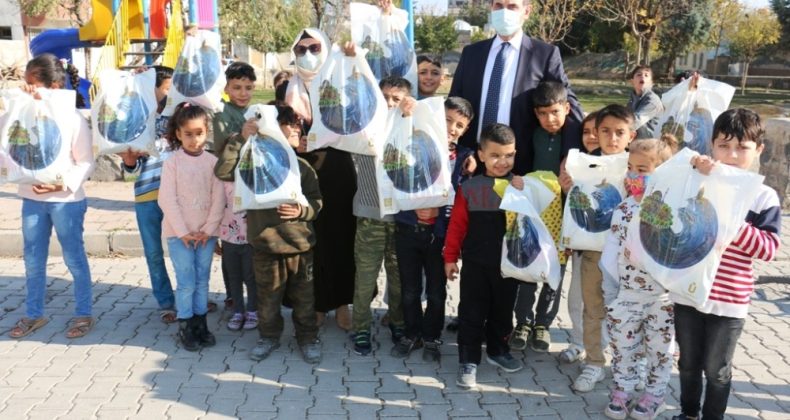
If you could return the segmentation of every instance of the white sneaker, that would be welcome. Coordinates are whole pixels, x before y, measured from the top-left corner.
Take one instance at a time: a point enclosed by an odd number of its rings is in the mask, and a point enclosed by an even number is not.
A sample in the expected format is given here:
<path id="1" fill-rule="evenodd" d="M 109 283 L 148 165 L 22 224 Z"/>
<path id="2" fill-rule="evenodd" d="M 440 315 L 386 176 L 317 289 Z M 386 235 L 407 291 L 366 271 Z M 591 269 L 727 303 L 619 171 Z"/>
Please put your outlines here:
<path id="1" fill-rule="evenodd" d="M 591 365 L 586 365 L 581 374 L 577 377 L 572 386 L 573 389 L 580 392 L 588 392 L 593 390 L 596 383 L 604 379 L 605 377 L 605 372 L 603 367 Z"/>

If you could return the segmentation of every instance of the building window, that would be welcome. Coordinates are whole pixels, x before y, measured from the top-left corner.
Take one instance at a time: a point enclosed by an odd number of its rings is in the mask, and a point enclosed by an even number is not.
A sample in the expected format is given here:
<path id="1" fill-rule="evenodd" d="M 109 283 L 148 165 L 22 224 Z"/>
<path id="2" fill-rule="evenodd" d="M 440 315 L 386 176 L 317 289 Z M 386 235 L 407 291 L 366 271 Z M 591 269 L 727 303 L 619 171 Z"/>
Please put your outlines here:
<path id="1" fill-rule="evenodd" d="M 12 32 L 12 28 L 10 27 L 4 26 L 0 26 L 0 40 L 11 40 L 13 39 Z"/>

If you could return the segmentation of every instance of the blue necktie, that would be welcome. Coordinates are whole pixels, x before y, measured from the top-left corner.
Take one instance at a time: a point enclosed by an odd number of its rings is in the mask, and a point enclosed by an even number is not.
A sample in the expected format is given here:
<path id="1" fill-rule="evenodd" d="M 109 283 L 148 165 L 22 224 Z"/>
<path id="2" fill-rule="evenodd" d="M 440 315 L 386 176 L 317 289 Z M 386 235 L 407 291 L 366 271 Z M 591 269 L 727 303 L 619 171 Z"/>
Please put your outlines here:
<path id="1" fill-rule="evenodd" d="M 509 43 L 505 42 L 501 46 L 500 50 L 496 55 L 492 71 L 490 75 L 489 84 L 484 109 L 482 121 L 481 130 L 490 125 L 497 122 L 498 109 L 499 105 L 500 93 L 502 78 L 502 74 L 504 70 L 504 55 Z"/>

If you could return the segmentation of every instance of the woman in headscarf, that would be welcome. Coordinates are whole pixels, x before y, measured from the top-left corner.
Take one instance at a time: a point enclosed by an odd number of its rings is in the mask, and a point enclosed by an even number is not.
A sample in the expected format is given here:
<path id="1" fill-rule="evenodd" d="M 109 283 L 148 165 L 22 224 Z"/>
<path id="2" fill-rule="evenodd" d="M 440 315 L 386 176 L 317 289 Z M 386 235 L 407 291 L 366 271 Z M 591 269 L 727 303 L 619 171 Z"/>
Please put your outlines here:
<path id="1" fill-rule="evenodd" d="M 353 214 L 352 203 L 356 188 L 356 174 L 350 153 L 332 148 L 325 148 L 301 155 L 308 160 L 317 172 L 323 201 L 323 207 L 314 225 L 316 233 L 317 244 L 314 250 L 314 260 L 313 267 L 316 314 L 320 325 L 328 311 L 335 310 L 338 326 L 345 330 L 351 329 L 351 313 L 349 307 L 353 300 L 355 271 L 354 256 L 354 244 L 356 229 L 356 220 Z M 285 100 L 304 121 L 303 134 L 308 132 L 313 120 L 308 86 L 318 74 L 330 51 L 331 45 L 324 33 L 317 29 L 307 28 L 300 33 L 291 50 L 296 72 L 288 83 Z M 353 47 L 345 49 L 348 55 L 353 55 Z"/>

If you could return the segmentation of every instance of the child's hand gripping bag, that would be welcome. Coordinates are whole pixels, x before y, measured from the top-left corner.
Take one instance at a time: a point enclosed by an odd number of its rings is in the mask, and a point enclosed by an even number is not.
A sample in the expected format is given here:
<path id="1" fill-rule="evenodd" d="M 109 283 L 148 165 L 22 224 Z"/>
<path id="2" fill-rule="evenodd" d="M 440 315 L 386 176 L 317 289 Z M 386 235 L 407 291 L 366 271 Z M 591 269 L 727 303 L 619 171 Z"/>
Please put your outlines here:
<path id="1" fill-rule="evenodd" d="M 100 93 L 91 110 L 93 140 L 99 154 L 107 154 L 123 152 L 130 149 L 155 155 L 159 152 L 154 144 L 156 136 L 155 120 L 157 105 L 155 94 L 156 71 L 152 68 L 142 73 L 136 74 L 113 69 L 103 70 L 99 77 Z"/>
<path id="2" fill-rule="evenodd" d="M 279 204 L 298 203 L 305 206 L 309 204 L 301 191 L 301 178 L 298 161 L 295 153 L 285 138 L 278 124 L 276 107 L 267 105 L 254 105 L 249 107 L 245 115 L 245 119 L 258 118 L 258 134 L 249 137 L 240 150 L 238 163 L 235 170 L 234 201 L 234 211 L 276 208 Z"/>
<path id="3" fill-rule="evenodd" d="M 413 109 L 413 116 L 403 118 L 400 109 L 392 109 L 388 115 L 388 136 L 376 158 L 377 183 L 379 188 L 380 208 L 383 215 L 396 213 L 401 210 L 408 210 L 440 207 L 452 204 L 450 200 L 454 197 L 449 166 L 449 155 L 446 137 L 446 126 L 443 99 L 437 97 L 418 101 Z"/>
<path id="4" fill-rule="evenodd" d="M 410 82 L 413 88 L 411 93 L 416 96 L 418 85 L 416 55 L 405 33 L 408 22 L 408 14 L 405 10 L 393 7 L 390 15 L 383 15 L 380 8 L 372 5 L 354 2 L 350 4 L 351 28 L 352 38 L 356 44 L 367 50 L 366 59 L 377 81 L 391 76 L 404 78 Z"/>
<path id="5" fill-rule="evenodd" d="M 673 134 L 678 140 L 681 147 L 687 147 L 699 153 L 711 156 L 711 141 L 714 121 L 723 112 L 727 110 L 736 89 L 728 84 L 700 77 L 695 90 L 689 90 L 691 79 L 684 80 L 662 95 L 662 100 L 665 110 L 658 120 L 658 126 L 662 134 L 666 133 Z"/>
<path id="6" fill-rule="evenodd" d="M 706 302 L 723 252 L 735 237 L 743 224 L 750 207 L 759 192 L 758 185 L 762 183 L 764 176 L 719 163 L 708 176 L 700 174 L 689 162 L 697 153 L 689 149 L 683 149 L 672 158 L 657 168 L 649 178 L 639 213 L 630 221 L 625 245 L 629 252 L 628 259 L 650 274 L 670 292 L 677 303 L 698 306 Z"/>
<path id="7" fill-rule="evenodd" d="M 226 82 L 221 61 L 219 34 L 209 31 L 199 30 L 196 35 L 187 36 L 173 74 L 171 87 L 163 115 L 171 116 L 179 103 L 186 101 L 212 111 L 218 111 L 221 106 L 221 97 Z"/>
<path id="8" fill-rule="evenodd" d="M 606 232 L 610 229 L 612 215 L 616 206 L 625 198 L 624 179 L 627 171 L 628 153 L 603 156 L 594 156 L 581 153 L 576 149 L 571 149 L 566 161 L 566 170 L 573 180 L 573 186 L 567 195 L 563 217 L 562 238 L 562 248 L 566 249 L 599 251 L 603 249 Z"/>
<path id="9" fill-rule="evenodd" d="M 2 161 L 0 165 L 0 182 L 27 184 L 62 184 L 67 173 L 74 165 L 71 150 L 75 127 L 75 94 L 74 90 L 60 90 L 38 89 L 37 94 L 41 99 L 37 99 L 19 89 L 13 89 L 0 92 L 7 107 L 7 111 L 0 119 L 0 142 Z"/>
<path id="10" fill-rule="evenodd" d="M 524 177 L 525 188 L 520 191 L 509 185 L 506 189 L 500 205 L 500 209 L 506 210 L 506 229 L 502 246 L 501 269 L 502 277 L 509 277 L 528 282 L 547 282 L 553 290 L 557 290 L 560 282 L 560 263 L 555 242 L 540 216 L 541 212 L 553 201 L 556 195 L 537 179 L 529 177 Z"/>
<path id="11" fill-rule="evenodd" d="M 320 72 L 311 82 L 310 93 L 313 121 L 308 137 L 307 150 L 311 151 L 329 146 L 354 153 L 369 155 L 376 155 L 376 142 L 382 141 L 386 134 L 387 105 L 370 68 L 364 58 L 365 50 L 358 47 L 355 57 L 346 57 L 338 46 L 334 45 Z"/>

